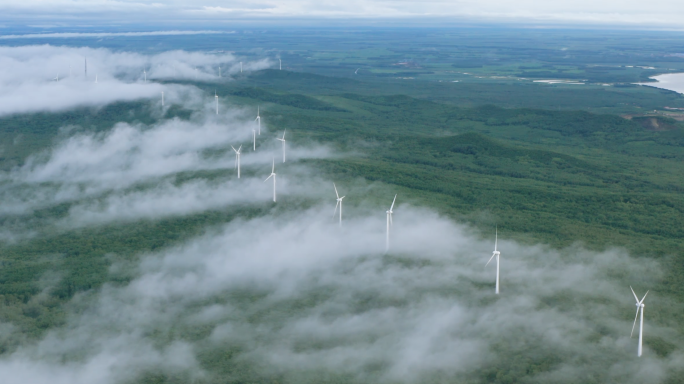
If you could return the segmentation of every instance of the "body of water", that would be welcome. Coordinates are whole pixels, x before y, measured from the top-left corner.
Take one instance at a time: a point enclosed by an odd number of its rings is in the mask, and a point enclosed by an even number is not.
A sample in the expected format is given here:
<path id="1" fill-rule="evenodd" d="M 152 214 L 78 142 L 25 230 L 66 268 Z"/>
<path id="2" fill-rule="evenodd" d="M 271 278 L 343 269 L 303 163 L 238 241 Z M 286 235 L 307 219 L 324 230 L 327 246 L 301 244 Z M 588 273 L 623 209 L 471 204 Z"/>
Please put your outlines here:
<path id="1" fill-rule="evenodd" d="M 674 91 L 680 93 L 684 93 L 684 73 L 675 73 L 671 74 L 665 74 L 652 77 L 650 78 L 657 80 L 657 83 L 640 83 L 640 84 Z"/>

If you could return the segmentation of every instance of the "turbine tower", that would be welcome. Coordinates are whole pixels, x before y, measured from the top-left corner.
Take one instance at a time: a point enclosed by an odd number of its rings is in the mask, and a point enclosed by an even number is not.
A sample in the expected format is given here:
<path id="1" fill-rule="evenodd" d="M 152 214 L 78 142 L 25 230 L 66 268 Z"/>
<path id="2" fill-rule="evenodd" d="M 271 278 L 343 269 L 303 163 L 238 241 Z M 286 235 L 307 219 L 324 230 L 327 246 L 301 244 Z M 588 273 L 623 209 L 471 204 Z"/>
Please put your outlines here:
<path id="1" fill-rule="evenodd" d="M 340 197 L 336 188 L 335 184 L 333 183 L 335 190 L 337 198 L 337 201 L 335 209 L 333 216 L 334 219 L 334 217 L 337 212 L 337 208 L 339 205 L 339 225 L 341 228 L 342 222 L 342 200 L 343 200 L 345 196 Z"/>
<path id="2" fill-rule="evenodd" d="M 222 77 L 221 72 L 221 66 L 218 67 L 219 71 L 219 77 L 221 78 Z"/>
<path id="3" fill-rule="evenodd" d="M 269 181 L 268 180 L 272 177 L 273 179 L 273 201 L 276 202 L 276 176 L 274 164 L 274 160 L 273 158 L 272 167 L 272 171 L 268 178 L 263 182 Z"/>
<path id="4" fill-rule="evenodd" d="M 257 150 L 256 149 L 256 130 L 254 129 L 252 129 L 253 135 L 253 151 Z"/>
<path id="5" fill-rule="evenodd" d="M 278 140 L 282 142 L 283 156 L 283 164 L 286 160 L 286 146 L 285 133 L 286 131 L 283 132 L 283 137 L 281 138 L 275 138 Z"/>
<path id="6" fill-rule="evenodd" d="M 240 62 L 240 71 L 242 74 L 243 70 L 243 64 L 244 63 Z"/>
<path id="7" fill-rule="evenodd" d="M 491 257 L 485 266 L 485 267 L 491 262 L 494 257 L 496 257 L 496 279 L 495 294 L 499 294 L 499 265 L 500 253 L 497 249 L 498 239 L 498 227 L 495 231 L 495 249 Z"/>
<path id="8" fill-rule="evenodd" d="M 279 70 L 282 70 L 282 61 L 279 57 Z"/>
<path id="9" fill-rule="evenodd" d="M 216 93 L 216 92 L 215 90 L 215 95 L 216 109 L 216 113 L 218 116 L 218 97 Z"/>
<path id="10" fill-rule="evenodd" d="M 235 151 L 236 155 L 236 159 L 235 166 L 237 168 L 238 180 L 240 177 L 240 165 L 241 147 L 243 146 L 239 145 L 241 146 L 236 150 L 231 144 L 232 149 Z"/>
<path id="11" fill-rule="evenodd" d="M 637 308 L 634 322 L 632 330 L 632 334 L 630 335 L 630 339 L 633 335 L 633 334 L 637 319 L 639 317 L 639 313 L 641 313 L 640 318 L 639 342 L 638 347 L 638 357 L 642 356 L 643 329 L 643 313 L 645 305 L 644 306 L 643 302 L 649 291 L 647 291 L 643 298 L 640 301 L 638 298 L 631 286 L 630 287 L 636 301 L 636 306 Z"/>
<path id="12" fill-rule="evenodd" d="M 146 71 L 144 68 L 144 83 L 146 83 Z"/>
<path id="13" fill-rule="evenodd" d="M 260 106 L 258 106 L 257 118 L 256 116 L 255 121 L 257 121 L 258 125 L 258 133 L 260 136 L 260 116 L 259 112 Z"/>
<path id="14" fill-rule="evenodd" d="M 389 244 L 390 226 L 393 224 L 392 221 L 393 208 L 396 200 L 397 195 L 395 193 L 395 196 L 392 204 L 389 210 L 387 212 L 386 210 L 387 218 L 386 241 L 386 253 L 389 249 Z"/>

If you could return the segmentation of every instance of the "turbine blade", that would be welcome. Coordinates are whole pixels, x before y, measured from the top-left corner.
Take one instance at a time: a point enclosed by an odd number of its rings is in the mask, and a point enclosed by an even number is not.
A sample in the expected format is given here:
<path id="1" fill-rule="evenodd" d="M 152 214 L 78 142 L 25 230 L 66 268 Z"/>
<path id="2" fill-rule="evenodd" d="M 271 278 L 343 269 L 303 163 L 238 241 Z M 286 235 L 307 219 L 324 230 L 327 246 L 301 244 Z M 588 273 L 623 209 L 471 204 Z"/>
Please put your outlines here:
<path id="1" fill-rule="evenodd" d="M 393 202 L 391 206 L 390 211 L 392 211 L 394 205 L 396 200 L 397 195 L 395 193 L 395 196 Z"/>
<path id="2" fill-rule="evenodd" d="M 231 148 L 237 153 L 237 151 L 231 144 Z"/>
<path id="3" fill-rule="evenodd" d="M 639 300 L 637 296 L 633 290 L 633 289 L 630 285 L 630 288 L 637 303 L 639 303 Z"/>
<path id="4" fill-rule="evenodd" d="M 642 304 L 645 299 L 647 295 L 650 290 L 649 291 L 648 290 L 644 296 L 640 302 L 639 300 L 639 304 Z"/>
<path id="5" fill-rule="evenodd" d="M 337 198 L 339 198 L 339 195 L 335 185 L 335 183 L 333 183 Z"/>
<path id="6" fill-rule="evenodd" d="M 335 216 L 337 211 L 337 207 L 339 206 L 340 201 L 338 200 L 336 205 L 335 208 L 333 215 L 333 219 Z"/>
<path id="7" fill-rule="evenodd" d="M 240 152 L 241 150 L 242 145 L 239 146 L 241 147 L 239 147 L 237 152 Z"/>
<path id="8" fill-rule="evenodd" d="M 495 255 L 494 253 L 492 256 L 486 264 L 485 267 L 491 262 Z"/>
<path id="9" fill-rule="evenodd" d="M 634 322 L 633 325 L 632 331 L 630 337 L 631 338 L 632 338 L 635 327 L 637 320 L 639 312 L 640 307 L 637 307 L 637 309 Z"/>
<path id="10" fill-rule="evenodd" d="M 274 174 L 273 173 L 268 177 L 266 177 L 268 178 L 264 180 L 264 182 L 268 181 L 271 177 L 273 177 Z"/>

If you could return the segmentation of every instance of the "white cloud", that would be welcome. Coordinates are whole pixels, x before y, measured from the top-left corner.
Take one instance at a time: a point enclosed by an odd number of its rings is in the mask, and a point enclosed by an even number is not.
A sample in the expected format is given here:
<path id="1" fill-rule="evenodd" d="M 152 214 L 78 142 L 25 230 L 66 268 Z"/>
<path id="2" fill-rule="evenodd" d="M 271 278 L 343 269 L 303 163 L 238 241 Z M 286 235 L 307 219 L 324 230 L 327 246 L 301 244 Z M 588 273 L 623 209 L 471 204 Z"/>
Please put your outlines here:
<path id="1" fill-rule="evenodd" d="M 620 2 L 616 1 L 599 2 L 586 0 L 571 1 L 567 0 L 542 2 L 534 0 L 509 1 L 503 0 L 462 0 L 458 1 L 436 0 L 426 1 L 376 0 L 325 1 L 297 0 L 286 0 L 282 1 L 264 0 L 257 3 L 241 0 L 224 1 L 212 0 L 193 2 L 180 0 L 157 3 L 152 0 L 126 1 L 86 2 L 67 0 L 44 2 L 35 0 L 5 2 L 0 7 L 4 14 L 22 18 L 28 18 L 43 14 L 52 19 L 70 19 L 76 14 L 96 19 L 117 19 L 126 15 L 130 20 L 147 21 L 183 17 L 185 21 L 218 20 L 228 17 L 242 20 L 251 18 L 265 20 L 295 18 L 368 18 L 383 19 L 406 18 L 428 18 L 440 19 L 445 23 L 454 22 L 453 18 L 471 20 L 489 20 L 509 22 L 582 23 L 617 25 L 684 27 L 679 17 L 684 11 L 683 2 L 670 0 L 657 0 L 647 3 L 635 1 Z M 101 12 L 106 5 L 108 13 Z"/>
<path id="2" fill-rule="evenodd" d="M 491 240 L 480 240 L 471 230 L 428 211 L 400 204 L 397 208 L 390 255 L 383 255 L 385 222 L 383 210 L 348 215 L 341 230 L 330 216 L 330 206 L 319 206 L 300 212 L 286 212 L 236 221 L 178 246 L 143 256 L 130 284 L 105 286 L 91 302 L 84 297 L 75 299 L 84 310 L 61 329 L 51 331 L 45 339 L 0 359 L 0 374 L 11 384 L 29 381 L 40 384 L 60 379 L 76 384 L 94 381 L 108 383 L 130 381 L 146 369 L 170 373 L 211 375 L 194 362 L 209 351 L 232 350 L 232 359 L 225 364 L 243 364 L 263 378 L 274 375 L 296 381 L 308 375 L 338 375 L 364 382 L 429 382 L 435 378 L 474 377 L 488 370 L 554 359 L 544 374 L 528 373 L 527 378 L 547 382 L 570 382 L 586 375 L 600 382 L 660 382 L 684 361 L 680 350 L 660 358 L 647 346 L 643 358 L 637 359 L 635 339 L 629 339 L 634 304 L 626 281 L 639 280 L 637 290 L 643 290 L 663 275 L 657 262 L 630 258 L 621 249 L 598 253 L 576 248 L 557 250 L 544 246 L 525 246 L 502 239 L 502 293 L 498 297 L 493 294 L 494 270 L 483 268 L 492 247 Z M 658 323 L 655 315 L 647 318 L 648 336 L 679 340 L 677 332 Z M 674 305 L 652 291 L 650 308 Z M 204 336 L 189 342 L 197 329 L 207 330 Z M 70 356 L 77 351 L 87 357 L 71 360 Z"/>
<path id="3" fill-rule="evenodd" d="M 198 98 L 199 92 L 195 87 L 175 85 L 164 85 L 152 81 L 157 80 L 194 79 L 209 81 L 229 80 L 218 78 L 218 67 L 223 66 L 222 75 L 227 76 L 240 71 L 239 60 L 229 53 L 211 54 L 196 52 L 172 51 L 151 55 L 126 52 L 113 52 L 106 49 L 74 48 L 39 45 L 41 46 L 0 47 L 0 94 L 0 115 L 41 111 L 58 111 L 80 106 L 99 106 L 116 101 L 125 101 L 149 98 L 160 99 L 162 90 L 168 102 L 187 102 L 187 98 Z M 271 64 L 267 59 L 254 62 L 244 62 L 244 71 L 263 69 Z M 148 83 L 144 82 L 145 75 L 143 71 L 147 72 Z"/>

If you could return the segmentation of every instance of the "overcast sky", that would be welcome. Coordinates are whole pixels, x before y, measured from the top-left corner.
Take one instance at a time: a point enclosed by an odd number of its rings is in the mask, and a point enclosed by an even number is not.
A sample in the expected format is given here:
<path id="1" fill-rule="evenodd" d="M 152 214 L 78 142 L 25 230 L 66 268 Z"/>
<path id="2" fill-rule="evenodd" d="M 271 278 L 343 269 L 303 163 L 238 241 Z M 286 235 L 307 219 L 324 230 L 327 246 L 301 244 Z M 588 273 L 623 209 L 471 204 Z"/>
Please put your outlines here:
<path id="1" fill-rule="evenodd" d="M 48 25 L 72 20 L 71 26 L 87 25 L 89 21 L 103 20 L 123 24 L 153 22 L 190 23 L 208 19 L 216 22 L 255 21 L 289 21 L 305 19 L 356 19 L 360 21 L 371 19 L 382 19 L 389 21 L 410 18 L 416 21 L 440 18 L 445 23 L 456 21 L 478 22 L 483 21 L 513 23 L 590 24 L 684 29 L 684 2 L 680 0 L 625 1 L 565 0 L 554 1 L 532 0 L 440 0 L 418 1 L 394 0 L 235 0 L 165 0 L 2 0 L 0 4 L 0 22 L 6 26 L 22 23 L 29 25 Z"/>

